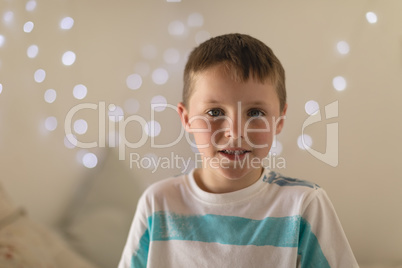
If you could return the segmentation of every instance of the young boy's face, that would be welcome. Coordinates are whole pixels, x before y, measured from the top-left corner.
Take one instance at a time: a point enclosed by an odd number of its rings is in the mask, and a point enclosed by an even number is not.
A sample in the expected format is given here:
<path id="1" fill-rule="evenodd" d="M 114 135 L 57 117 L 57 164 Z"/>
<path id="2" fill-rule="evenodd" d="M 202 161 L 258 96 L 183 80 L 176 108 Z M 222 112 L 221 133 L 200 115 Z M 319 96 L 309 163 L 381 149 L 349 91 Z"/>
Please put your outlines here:
<path id="1" fill-rule="evenodd" d="M 256 181 L 261 174 L 263 158 L 267 157 L 275 135 L 281 131 L 283 124 L 283 118 L 286 108 L 281 113 L 279 100 L 274 86 L 268 81 L 264 83 L 255 80 L 251 77 L 246 82 L 239 82 L 234 80 L 228 70 L 221 64 L 208 69 L 197 75 L 188 109 L 180 103 L 178 109 L 183 124 L 188 132 L 193 134 L 199 151 L 203 159 L 203 166 L 202 173 L 209 178 L 203 178 L 214 184 L 214 179 L 218 183 L 228 184 L 232 182 L 246 187 Z"/>

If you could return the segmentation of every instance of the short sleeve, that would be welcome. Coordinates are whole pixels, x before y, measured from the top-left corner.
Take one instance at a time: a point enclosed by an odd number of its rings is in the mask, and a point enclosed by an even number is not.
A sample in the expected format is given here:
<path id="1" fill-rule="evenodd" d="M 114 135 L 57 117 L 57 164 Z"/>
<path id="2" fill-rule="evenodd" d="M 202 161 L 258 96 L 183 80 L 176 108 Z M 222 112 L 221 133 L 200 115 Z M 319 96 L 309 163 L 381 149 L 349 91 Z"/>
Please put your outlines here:
<path id="1" fill-rule="evenodd" d="M 150 241 L 149 236 L 149 231 L 147 219 L 147 212 L 146 197 L 145 192 L 139 200 L 136 211 L 121 258 L 118 268 L 145 268 L 147 265 L 149 245 Z"/>
<path id="2" fill-rule="evenodd" d="M 298 267 L 313 267 L 352 268 L 359 267 L 357 263 L 337 215 L 333 206 L 329 198 L 323 189 L 319 188 L 313 192 L 311 197 L 307 200 L 305 209 L 302 213 L 299 242 L 299 260 Z"/>

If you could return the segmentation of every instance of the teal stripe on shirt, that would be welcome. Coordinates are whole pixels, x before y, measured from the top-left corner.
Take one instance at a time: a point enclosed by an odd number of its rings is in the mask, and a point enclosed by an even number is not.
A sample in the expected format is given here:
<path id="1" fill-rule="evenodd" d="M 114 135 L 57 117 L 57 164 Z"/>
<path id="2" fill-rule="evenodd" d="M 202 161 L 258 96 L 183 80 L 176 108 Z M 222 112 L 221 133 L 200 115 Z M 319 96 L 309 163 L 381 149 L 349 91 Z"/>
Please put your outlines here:
<path id="1" fill-rule="evenodd" d="M 149 234 L 148 229 L 147 229 L 142 236 L 139 242 L 139 247 L 138 251 L 134 254 L 133 255 L 131 261 L 131 268 L 147 267 L 148 255 L 150 239 L 149 238 Z"/>
<path id="2" fill-rule="evenodd" d="M 156 212 L 152 217 L 151 241 L 184 240 L 236 245 L 252 245 L 261 246 L 270 245 L 280 247 L 297 247 L 300 222 L 300 216 L 278 217 L 270 217 L 260 220 L 256 220 L 240 217 L 208 214 L 204 215 L 182 215 L 164 212 Z"/>
<path id="3" fill-rule="evenodd" d="M 309 267 L 326 268 L 330 268 L 330 266 L 322 251 L 316 236 L 314 234 L 311 229 L 311 225 L 305 219 L 301 218 L 300 238 L 298 248 L 298 255 L 301 255 L 301 267 Z"/>
<path id="4" fill-rule="evenodd" d="M 256 220 L 233 216 L 226 216 L 209 214 L 203 215 L 183 215 L 161 211 L 155 213 L 148 219 L 149 229 L 144 234 L 140 241 L 140 247 L 136 254 L 133 255 L 132 262 L 132 267 L 145 267 L 148 253 L 149 241 L 161 241 L 178 240 L 195 241 L 233 245 L 247 245 L 264 246 L 287 247 L 298 247 L 298 253 L 301 257 L 302 267 L 314 267 L 325 268 L 330 267 L 323 253 L 316 237 L 312 231 L 309 223 L 300 216 L 276 217 L 270 217 L 260 220 Z"/>

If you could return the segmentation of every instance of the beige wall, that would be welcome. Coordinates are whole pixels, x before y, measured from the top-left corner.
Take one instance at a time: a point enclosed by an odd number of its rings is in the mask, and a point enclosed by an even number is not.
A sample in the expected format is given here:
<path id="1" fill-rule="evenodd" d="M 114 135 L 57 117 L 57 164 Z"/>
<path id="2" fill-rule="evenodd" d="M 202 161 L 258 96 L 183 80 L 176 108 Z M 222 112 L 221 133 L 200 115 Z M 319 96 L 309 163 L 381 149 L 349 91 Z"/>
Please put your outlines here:
<path id="1" fill-rule="evenodd" d="M 26 1 L 2 0 L 0 4 L 0 33 L 4 38 L 4 43 L 0 48 L 0 81 L 2 88 L 0 95 L 0 152 L 1 181 L 14 199 L 28 210 L 33 218 L 47 225 L 55 225 L 85 178 L 88 170 L 76 160 L 83 153 L 80 148 L 67 149 L 63 142 L 65 134 L 64 123 L 68 112 L 79 104 L 86 103 L 124 106 L 126 99 L 136 99 L 141 106 L 136 113 L 147 121 L 151 120 L 150 100 L 157 95 L 163 95 L 169 104 L 174 105 L 181 99 L 181 75 L 187 54 L 196 44 L 196 38 L 208 33 L 212 36 L 230 32 L 241 32 L 255 36 L 271 46 L 283 63 L 287 72 L 289 107 L 286 127 L 277 140 L 284 146 L 280 156 L 286 161 L 286 169 L 279 170 L 286 175 L 314 181 L 326 189 L 334 204 L 358 260 L 365 262 L 395 262 L 401 259 L 402 246 L 401 179 L 401 113 L 400 109 L 402 77 L 402 2 L 398 0 L 380 1 L 357 0 L 351 1 L 292 0 L 280 1 L 200 1 L 184 0 L 180 3 L 168 3 L 162 0 L 83 1 L 79 0 L 38 0 L 34 11 L 26 11 Z M 304 129 L 313 139 L 312 149 L 325 153 L 326 145 L 326 123 L 337 123 L 339 128 L 338 165 L 334 168 L 297 146 L 297 139 L 308 116 L 303 107 L 308 100 L 316 100 L 320 106 L 323 120 Z M 161 133 L 156 139 L 157 143 L 170 143 L 180 134 L 180 123 L 173 109 L 169 108 L 162 112 L 157 112 L 155 119 L 161 124 Z M 143 156 L 151 152 L 158 156 L 169 157 L 171 151 L 185 159 L 193 154 L 184 138 L 171 148 L 154 149 L 149 138 L 143 147 L 136 149 L 127 148 L 125 163 L 129 166 L 129 153 L 137 153 Z M 99 131 L 108 133 L 110 122 L 106 121 L 105 128 L 99 122 L 99 110 L 86 109 L 77 113 L 72 120 L 83 118 L 88 122 L 88 133 L 78 136 L 81 141 L 97 141 Z M 161 169 L 154 173 L 147 169 L 133 170 L 140 184 L 147 184 L 179 172 L 181 168 Z M 129 123 L 125 133 L 131 142 L 138 141 L 143 132 L 137 123 Z M 169 74 L 169 80 L 163 85 L 154 84 L 151 73 L 158 68 L 164 68 Z M 142 73 L 142 86 L 137 90 L 128 89 L 125 78 L 134 73 Z M 326 120 L 324 110 L 325 105 L 338 101 L 338 117 Z M 88 95 L 82 100 L 74 99 L 72 92 L 76 84 L 84 84 L 88 89 Z M 170 48 L 179 50 L 179 61 L 173 64 L 164 62 L 164 52 Z M 333 89 L 332 78 L 343 75 L 347 82 L 346 90 L 340 92 Z M 76 52 L 76 60 L 72 66 L 63 66 L 61 59 L 63 53 L 69 50 Z M 172 21 L 182 21 L 184 34 L 171 36 L 168 29 Z M 53 132 L 43 128 L 45 118 L 55 116 L 59 124 Z M 66 15 L 75 19 L 71 30 L 60 30 L 59 23 Z M 55 102 L 50 104 L 43 101 L 46 89 L 56 89 L 57 95 Z M 190 26 L 187 18 L 194 13 L 202 14 L 203 25 Z M 346 41 L 350 47 L 350 53 L 342 56 L 335 47 L 338 41 Z M 34 82 L 34 72 L 41 68 L 48 74 L 42 83 Z M 40 51 L 35 58 L 27 58 L 27 48 L 35 43 Z M 371 25 L 364 17 L 369 10 L 377 14 L 378 22 Z M 22 26 L 28 21 L 35 23 L 32 32 L 25 33 Z M 102 159 L 102 148 L 87 149 Z M 9 11 L 13 12 L 13 19 L 7 23 L 3 18 Z M 148 66 L 149 71 L 140 69 L 141 65 Z M 127 109 L 124 114 L 126 118 L 131 115 Z"/>

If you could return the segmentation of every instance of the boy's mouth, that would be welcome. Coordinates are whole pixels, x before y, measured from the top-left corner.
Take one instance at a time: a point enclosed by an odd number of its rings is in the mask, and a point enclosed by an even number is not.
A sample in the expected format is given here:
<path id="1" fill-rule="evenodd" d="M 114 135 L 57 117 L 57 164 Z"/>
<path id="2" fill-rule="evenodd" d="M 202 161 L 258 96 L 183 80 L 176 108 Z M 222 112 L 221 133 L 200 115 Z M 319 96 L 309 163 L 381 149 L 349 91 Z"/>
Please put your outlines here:
<path id="1" fill-rule="evenodd" d="M 244 154 L 251 151 L 246 150 L 221 150 L 218 152 L 226 153 L 224 154 L 239 155 Z"/>
<path id="2" fill-rule="evenodd" d="M 252 151 L 240 148 L 231 148 L 227 149 L 219 150 L 218 152 L 222 155 L 231 160 L 239 160 L 244 158 L 247 154 L 251 152 Z"/>

